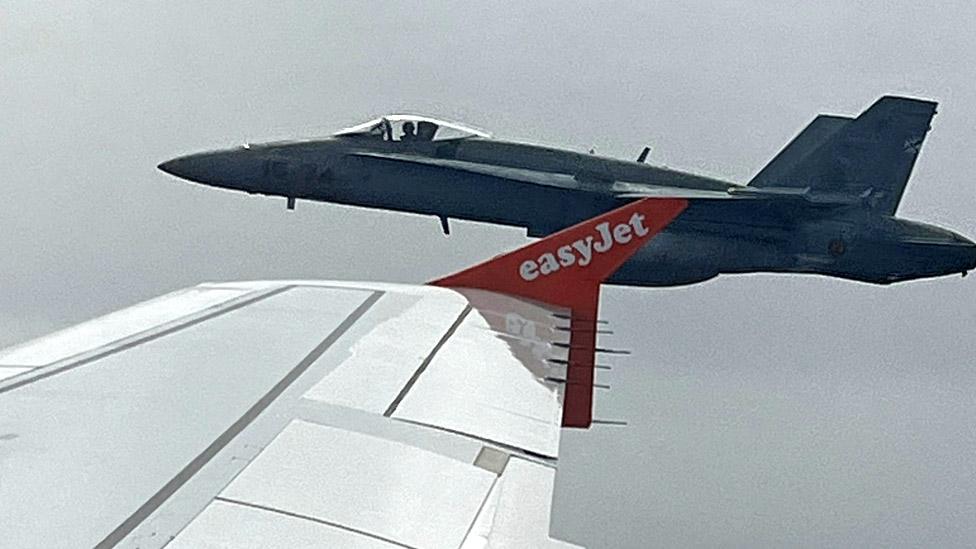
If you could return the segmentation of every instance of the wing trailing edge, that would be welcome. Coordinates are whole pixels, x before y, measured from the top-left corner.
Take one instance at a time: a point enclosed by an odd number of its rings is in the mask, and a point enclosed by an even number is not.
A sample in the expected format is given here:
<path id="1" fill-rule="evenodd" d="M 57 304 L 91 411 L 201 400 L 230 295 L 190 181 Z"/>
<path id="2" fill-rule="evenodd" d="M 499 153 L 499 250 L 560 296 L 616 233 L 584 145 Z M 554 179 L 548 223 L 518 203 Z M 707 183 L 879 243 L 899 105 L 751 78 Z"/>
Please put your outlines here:
<path id="1" fill-rule="evenodd" d="M 523 247 L 430 283 L 441 287 L 482 289 L 540 302 L 570 310 L 570 334 L 566 389 L 562 422 L 563 427 L 588 428 L 592 423 L 592 404 L 600 285 L 647 242 L 673 221 L 688 205 L 687 200 L 668 198 L 644 198 L 560 231 Z"/>

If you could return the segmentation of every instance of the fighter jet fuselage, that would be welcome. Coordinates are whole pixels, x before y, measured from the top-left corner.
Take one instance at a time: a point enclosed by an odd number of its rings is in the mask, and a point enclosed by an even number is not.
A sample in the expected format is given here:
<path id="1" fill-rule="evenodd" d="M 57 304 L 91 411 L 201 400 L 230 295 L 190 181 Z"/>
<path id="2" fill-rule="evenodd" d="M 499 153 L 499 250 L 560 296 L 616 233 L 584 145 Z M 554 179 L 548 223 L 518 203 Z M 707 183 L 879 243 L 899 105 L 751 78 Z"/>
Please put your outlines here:
<path id="1" fill-rule="evenodd" d="M 894 214 L 935 108 L 933 102 L 885 97 L 857 118 L 819 116 L 746 186 L 646 164 L 529 144 L 497 140 L 463 126 L 407 115 L 385 117 L 324 139 L 247 145 L 238 148 L 183 156 L 159 165 L 162 170 L 185 179 L 212 186 L 252 193 L 285 197 L 291 207 L 296 200 L 309 200 L 437 216 L 447 232 L 449 218 L 525 227 L 529 236 L 544 236 L 644 196 L 688 198 L 690 205 L 668 228 L 633 257 L 608 282 L 640 286 L 670 286 L 700 282 L 722 274 L 760 272 L 812 273 L 879 284 L 968 272 L 976 266 L 976 244 L 949 230 L 899 218 Z"/>

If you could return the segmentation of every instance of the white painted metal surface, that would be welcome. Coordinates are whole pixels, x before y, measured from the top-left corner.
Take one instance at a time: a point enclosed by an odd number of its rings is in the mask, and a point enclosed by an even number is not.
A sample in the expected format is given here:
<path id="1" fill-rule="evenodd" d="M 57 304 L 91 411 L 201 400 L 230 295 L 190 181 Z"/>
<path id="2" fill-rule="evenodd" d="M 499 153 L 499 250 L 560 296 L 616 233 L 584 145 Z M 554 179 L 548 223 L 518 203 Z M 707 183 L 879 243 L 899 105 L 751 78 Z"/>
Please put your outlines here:
<path id="1" fill-rule="evenodd" d="M 548 528 L 539 528 L 550 523 L 551 498 L 555 477 L 555 469 L 547 467 L 521 459 L 512 459 L 498 485 L 498 497 L 496 501 L 490 530 L 488 534 L 489 548 L 519 548 L 523 547 L 546 548 L 568 548 L 577 546 L 563 542 L 551 540 L 548 535 Z"/>
<path id="2" fill-rule="evenodd" d="M 394 400 L 414 373 L 433 351 L 435 347 L 468 303 L 456 293 L 432 293 L 426 296 L 414 296 L 393 293 L 376 306 L 385 313 L 365 336 L 356 341 L 351 350 L 351 355 L 331 373 L 306 394 L 307 398 L 382 414 Z"/>
<path id="3" fill-rule="evenodd" d="M 555 469 L 523 459 L 514 458 L 509 460 L 504 472 L 494 486 L 461 549 L 504 548 L 516 549 L 526 547 L 556 549 L 570 549 L 578 546 L 549 538 L 547 526 L 550 522 L 550 504 L 554 485 Z"/>
<path id="4" fill-rule="evenodd" d="M 500 327 L 491 325 L 490 320 L 497 319 L 507 328 L 516 327 L 520 330 L 539 314 L 531 306 L 510 299 L 510 303 L 496 303 L 483 311 L 476 310 L 466 318 L 454 334 L 444 345 L 396 411 L 395 417 L 457 431 L 550 457 L 557 456 L 561 415 L 560 392 L 557 385 L 544 381 L 544 376 L 550 372 L 544 358 L 549 357 L 548 342 L 541 341 L 542 331 L 533 329 L 527 334 L 504 334 L 513 337 L 500 337 L 497 332 Z M 496 312 L 501 305 L 508 305 L 508 318 Z M 520 322 L 511 322 L 516 316 Z"/>
<path id="5" fill-rule="evenodd" d="M 13 377 L 17 375 L 31 370 L 31 368 L 7 367 L 0 367 L 0 381 L 9 378 Z"/>
<path id="6" fill-rule="evenodd" d="M 220 495 L 230 500 L 277 509 L 392 540 L 413 547 L 436 548 L 455 548 L 460 545 L 496 477 L 483 469 L 424 450 L 372 436 L 295 421 Z"/>
<path id="7" fill-rule="evenodd" d="M 143 548 L 176 547 L 512 547 L 526 539 L 547 547 L 554 459 L 531 464 L 524 451 L 557 456 L 561 390 L 542 379 L 552 371 L 544 358 L 558 355 L 550 310 L 493 294 L 417 286 L 347 282 L 292 281 L 207 284 L 155 300 L 2 354 L 38 368 L 0 368 L 0 375 L 18 373 L 0 382 L 0 545 L 18 547 L 138 546 Z"/>
<path id="8" fill-rule="evenodd" d="M 217 500 L 212 503 L 182 532 L 166 548 L 171 549 L 265 549 L 269 547 L 304 548 L 385 549 L 398 549 L 402 546 L 325 524 L 268 510 Z"/>
<path id="9" fill-rule="evenodd" d="M 95 545 L 222 434 L 306 356 L 368 296 L 368 292 L 311 288 L 296 288 L 248 306 L 49 378 L 0 394 L 0 433 L 15 437 L 0 443 L 0 538 L 11 547 L 82 547 Z M 43 524 L 40 528 L 23 528 L 23 524 Z"/>
<path id="10" fill-rule="evenodd" d="M 29 366 L 43 366 L 105 345 L 222 303 L 244 294 L 247 290 L 228 288 L 192 288 L 161 297 L 80 325 L 66 329 L 0 353 L 0 365 Z"/>

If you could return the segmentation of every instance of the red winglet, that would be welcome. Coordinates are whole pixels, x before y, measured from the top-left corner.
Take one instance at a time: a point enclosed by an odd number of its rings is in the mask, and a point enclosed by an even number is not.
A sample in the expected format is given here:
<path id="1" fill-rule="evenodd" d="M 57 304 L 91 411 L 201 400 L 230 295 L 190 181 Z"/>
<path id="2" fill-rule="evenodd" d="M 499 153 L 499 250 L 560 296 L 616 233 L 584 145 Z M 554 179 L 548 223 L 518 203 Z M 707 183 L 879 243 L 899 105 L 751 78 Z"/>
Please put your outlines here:
<path id="1" fill-rule="evenodd" d="M 589 427 L 592 421 L 592 400 L 599 289 L 600 284 L 610 276 L 647 241 L 657 234 L 688 206 L 687 199 L 644 198 L 565 229 L 516 250 L 430 283 L 437 286 L 482 289 L 530 299 L 570 309 L 570 349 L 563 417 L 563 427 Z"/>

